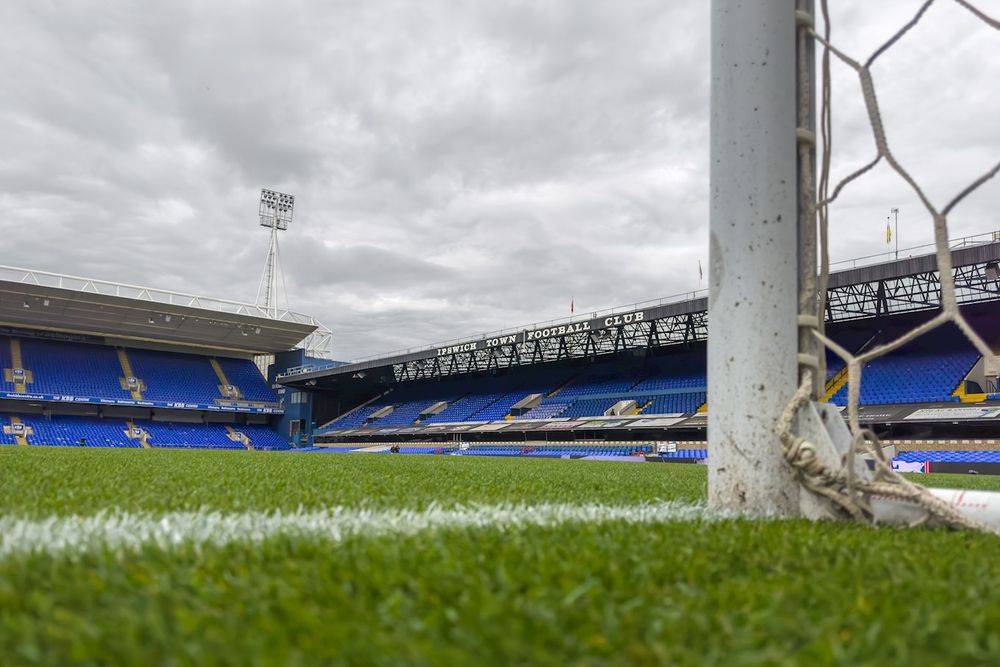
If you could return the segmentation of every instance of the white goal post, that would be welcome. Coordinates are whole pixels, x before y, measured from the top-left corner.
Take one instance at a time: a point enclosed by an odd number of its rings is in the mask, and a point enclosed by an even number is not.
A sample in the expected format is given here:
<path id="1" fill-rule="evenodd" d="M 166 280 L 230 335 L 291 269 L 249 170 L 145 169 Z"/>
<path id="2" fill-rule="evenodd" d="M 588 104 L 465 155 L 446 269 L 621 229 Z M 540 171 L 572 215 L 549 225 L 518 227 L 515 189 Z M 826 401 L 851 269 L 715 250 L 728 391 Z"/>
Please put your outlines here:
<path id="1" fill-rule="evenodd" d="M 788 352 L 798 349 L 798 300 L 799 266 L 796 116 L 796 32 L 793 0 L 713 0 L 711 6 L 710 230 L 708 371 L 709 503 L 712 508 L 791 517 L 799 515 L 799 487 L 778 446 L 774 426 L 798 385 L 796 355 Z"/>

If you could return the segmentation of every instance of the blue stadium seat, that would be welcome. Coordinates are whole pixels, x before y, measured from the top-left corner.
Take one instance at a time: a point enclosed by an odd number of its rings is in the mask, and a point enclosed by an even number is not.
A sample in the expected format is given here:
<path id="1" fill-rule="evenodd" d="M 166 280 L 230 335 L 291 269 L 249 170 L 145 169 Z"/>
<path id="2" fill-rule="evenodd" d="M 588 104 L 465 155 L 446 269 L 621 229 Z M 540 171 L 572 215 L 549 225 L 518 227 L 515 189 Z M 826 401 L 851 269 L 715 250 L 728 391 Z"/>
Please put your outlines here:
<path id="1" fill-rule="evenodd" d="M 0 337 L 0 389 L 7 392 L 11 392 L 15 391 L 14 383 L 6 381 L 5 377 L 2 371 L 13 367 L 11 356 L 10 339 L 6 337 Z"/>
<path id="2" fill-rule="evenodd" d="M 571 405 L 571 401 L 557 401 L 553 400 L 552 402 L 544 402 L 517 417 L 517 419 L 544 419 L 560 417 L 564 411 Z"/>
<path id="3" fill-rule="evenodd" d="M 31 415 L 20 417 L 31 433 L 27 438 L 29 445 L 54 446 L 78 446 L 83 437 L 87 447 L 123 448 L 142 448 L 139 441 L 128 437 L 126 420 L 120 419 L 55 415 L 48 417 Z M 243 444 L 230 439 L 225 424 L 180 423 L 143 421 L 135 420 L 133 424 L 149 433 L 152 447 L 174 447 L 243 450 Z M 269 450 L 289 450 L 288 444 L 274 431 L 265 425 L 229 424 L 233 429 L 246 435 L 254 449 Z M 15 444 L 14 436 L 0 433 L 0 444 Z M 0 424 L 10 425 L 10 415 L 1 415 Z"/>
<path id="4" fill-rule="evenodd" d="M 149 400 L 169 402 L 173 401 L 211 403 L 222 397 L 219 388 L 220 383 L 207 357 L 201 356 L 135 349 L 128 352 L 134 373 L 146 383 L 147 388 L 144 392 L 144 397 Z"/>
<path id="5" fill-rule="evenodd" d="M 640 407 L 650 403 L 642 412 L 643 415 L 684 413 L 688 414 L 695 413 L 699 407 L 707 401 L 707 391 L 700 391 L 636 397 L 636 401 Z"/>
<path id="6" fill-rule="evenodd" d="M 239 388 L 244 400 L 273 403 L 277 402 L 278 398 L 274 391 L 267 383 L 257 366 L 252 360 L 225 358 L 219 357 L 217 361 L 231 384 Z"/>
<path id="7" fill-rule="evenodd" d="M 22 421 L 34 431 L 27 439 L 29 444 L 49 446 L 79 446 L 82 437 L 88 447 L 121 448 L 140 448 L 141 444 L 136 440 L 129 439 L 126 434 L 126 420 L 101 419 L 93 417 L 55 416 L 48 418 L 37 416 L 23 416 Z"/>
<path id="8" fill-rule="evenodd" d="M 130 392 L 121 388 L 120 379 L 123 374 L 115 350 L 111 347 L 25 338 L 20 340 L 24 368 L 31 370 L 34 380 L 27 390 L 32 393 L 121 399 L 130 397 Z M 9 340 L 6 345 L 0 346 L 9 348 Z"/>
<path id="9" fill-rule="evenodd" d="M 968 348 L 968 344 L 958 340 L 934 350 L 925 348 L 926 343 L 918 339 L 914 344 L 869 362 L 863 367 L 860 395 L 860 405 L 897 404 L 960 400 L 951 394 L 980 357 L 976 351 Z M 836 405 L 846 405 L 849 387 L 845 385 L 831 399 Z"/>
<path id="10" fill-rule="evenodd" d="M 906 462 L 926 462 L 979 463 L 1000 463 L 1000 451 L 907 451 L 897 453 L 895 460 Z"/>
<path id="11" fill-rule="evenodd" d="M 475 416 L 503 397 L 504 393 L 490 393 L 480 394 L 476 393 L 467 395 L 453 402 L 443 411 L 423 421 L 426 424 L 469 421 L 475 420 L 480 421 L 481 419 Z"/>
<path id="12" fill-rule="evenodd" d="M 23 367 L 32 373 L 32 382 L 26 386 L 28 393 L 106 399 L 130 399 L 131 391 L 122 388 L 123 369 L 116 349 L 108 346 L 28 338 L 20 338 Z M 219 388 L 220 382 L 207 356 L 132 349 L 127 351 L 134 375 L 146 385 L 142 398 L 150 401 L 213 404 L 224 397 Z M 219 358 L 218 362 L 230 383 L 239 388 L 245 400 L 277 404 L 278 398 L 251 360 Z M 0 338 L 0 370 L 12 367 L 11 338 Z M 13 383 L 3 382 L 0 388 L 10 392 L 14 391 Z"/>
<path id="13" fill-rule="evenodd" d="M 620 393 L 629 389 L 635 382 L 634 377 L 608 374 L 603 374 L 598 376 L 579 379 L 558 391 L 555 395 L 561 400 L 573 397 L 584 397 L 597 394 Z"/>

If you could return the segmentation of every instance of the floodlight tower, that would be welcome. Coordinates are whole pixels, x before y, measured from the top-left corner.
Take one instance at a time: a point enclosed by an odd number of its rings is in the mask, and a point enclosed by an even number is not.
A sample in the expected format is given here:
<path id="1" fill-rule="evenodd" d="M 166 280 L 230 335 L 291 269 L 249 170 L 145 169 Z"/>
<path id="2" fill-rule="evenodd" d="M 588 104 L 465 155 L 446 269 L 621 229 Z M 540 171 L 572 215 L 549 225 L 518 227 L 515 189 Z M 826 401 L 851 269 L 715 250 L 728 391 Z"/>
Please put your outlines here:
<path id="1" fill-rule="evenodd" d="M 280 275 L 282 288 L 284 292 L 284 278 L 280 263 L 280 257 L 278 241 L 278 232 L 287 230 L 292 220 L 294 204 L 294 196 L 262 188 L 259 206 L 260 225 L 271 229 L 271 237 L 269 250 L 259 286 L 256 303 L 268 312 L 271 317 L 276 319 L 278 315 L 278 284 Z M 285 304 L 287 308 L 287 293 L 285 293 Z"/>

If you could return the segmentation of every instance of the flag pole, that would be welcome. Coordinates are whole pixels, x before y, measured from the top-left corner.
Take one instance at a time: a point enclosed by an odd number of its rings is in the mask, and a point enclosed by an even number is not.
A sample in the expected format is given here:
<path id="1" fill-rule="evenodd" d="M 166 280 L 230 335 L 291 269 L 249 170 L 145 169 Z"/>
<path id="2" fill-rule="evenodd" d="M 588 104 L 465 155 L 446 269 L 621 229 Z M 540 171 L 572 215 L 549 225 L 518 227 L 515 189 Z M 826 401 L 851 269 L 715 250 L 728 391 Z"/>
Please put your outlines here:
<path id="1" fill-rule="evenodd" d="M 895 241 L 895 254 L 897 261 L 899 258 L 899 244 L 898 225 L 898 221 L 899 207 L 893 207 L 890 212 L 893 213 L 895 220 L 895 227 L 894 231 Z"/>

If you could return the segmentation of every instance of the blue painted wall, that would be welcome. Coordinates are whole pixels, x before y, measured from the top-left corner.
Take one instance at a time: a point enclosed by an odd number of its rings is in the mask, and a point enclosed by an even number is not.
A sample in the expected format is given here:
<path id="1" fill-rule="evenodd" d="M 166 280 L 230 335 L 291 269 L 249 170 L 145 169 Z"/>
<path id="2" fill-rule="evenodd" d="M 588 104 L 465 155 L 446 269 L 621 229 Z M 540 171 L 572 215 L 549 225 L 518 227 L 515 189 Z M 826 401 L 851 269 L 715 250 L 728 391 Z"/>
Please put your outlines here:
<path id="1" fill-rule="evenodd" d="M 297 349 L 275 355 L 275 360 L 268 370 L 268 381 L 278 394 L 284 412 L 276 426 L 277 431 L 292 447 L 308 447 L 313 445 L 313 437 L 314 425 L 312 415 L 312 392 L 297 389 L 287 388 L 277 384 L 275 380 L 277 375 L 290 368 L 301 366 L 307 362 L 303 350 Z M 302 428 L 296 437 L 290 437 L 290 424 L 299 419 Z"/>

